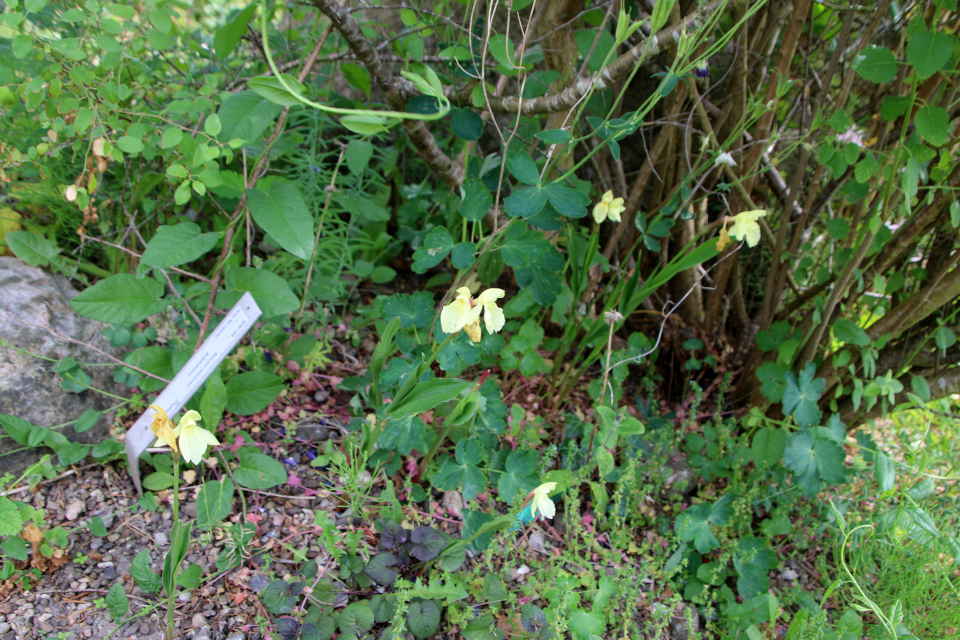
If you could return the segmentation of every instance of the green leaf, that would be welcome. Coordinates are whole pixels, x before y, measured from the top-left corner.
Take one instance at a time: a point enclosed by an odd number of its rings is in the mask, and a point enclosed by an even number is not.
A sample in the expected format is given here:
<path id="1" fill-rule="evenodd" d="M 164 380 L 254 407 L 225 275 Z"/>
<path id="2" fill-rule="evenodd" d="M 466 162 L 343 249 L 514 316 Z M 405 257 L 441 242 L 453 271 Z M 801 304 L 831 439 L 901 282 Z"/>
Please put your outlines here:
<path id="1" fill-rule="evenodd" d="M 383 316 L 385 320 L 400 318 L 401 322 L 401 328 L 415 327 L 419 328 L 429 326 L 435 314 L 433 295 L 425 291 L 421 291 L 413 294 L 397 294 L 383 300 L 382 306 Z"/>
<path id="2" fill-rule="evenodd" d="M 212 431 L 215 431 L 220 422 L 228 400 L 228 395 L 224 384 L 218 372 L 214 372 L 207 380 L 203 394 L 200 401 L 200 410 L 204 423 L 205 427 Z"/>
<path id="3" fill-rule="evenodd" d="M 455 244 L 451 252 L 451 262 L 456 269 L 466 269 L 473 265 L 477 247 L 475 243 L 469 242 L 461 242 Z"/>
<path id="4" fill-rule="evenodd" d="M 96 320 L 113 324 L 121 324 L 139 322 L 153 314 L 161 312 L 167 303 L 162 298 L 164 291 L 163 285 L 151 278 L 137 279 L 135 275 L 122 273 L 109 276 L 83 291 L 71 300 L 70 304 L 81 315 Z"/>
<path id="5" fill-rule="evenodd" d="M 505 263 L 514 268 L 517 283 L 521 288 L 530 289 L 535 301 L 542 306 L 549 306 L 553 303 L 561 288 L 560 274 L 564 265 L 564 260 L 555 247 L 539 232 L 515 223 L 504 235 L 501 253 Z"/>
<path id="6" fill-rule="evenodd" d="M 463 183 L 461 189 L 462 201 L 459 210 L 460 214 L 467 220 L 473 222 L 478 222 L 482 220 L 490 209 L 493 201 L 493 197 L 491 193 L 483 183 L 478 178 L 467 178 Z"/>
<path id="7" fill-rule="evenodd" d="M 414 252 L 414 262 L 411 268 L 417 273 L 424 273 L 441 262 L 450 252 L 454 246 L 453 238 L 448 230 L 444 227 L 434 227 L 427 235 L 422 246 Z"/>
<path id="8" fill-rule="evenodd" d="M 130 154 L 140 154 L 144 149 L 143 142 L 138 138 L 130 136 L 123 136 L 115 141 L 115 146 L 125 153 Z"/>
<path id="9" fill-rule="evenodd" d="M 705 554 L 719 547 L 719 542 L 710 529 L 709 520 L 712 510 L 712 505 L 704 502 L 690 507 L 679 515 L 674 524 L 675 531 L 683 542 L 692 542 L 699 553 Z"/>
<path id="10" fill-rule="evenodd" d="M 514 217 L 530 218 L 539 213 L 543 209 L 547 202 L 547 191 L 539 186 L 534 186 L 516 191 L 504 199 L 504 207 L 508 214 Z"/>
<path id="11" fill-rule="evenodd" d="M 569 131 L 562 129 L 549 129 L 534 134 L 534 137 L 541 140 L 545 143 L 550 145 L 555 144 L 568 144 L 572 139 L 571 133 Z"/>
<path id="12" fill-rule="evenodd" d="M 133 351 L 124 357 L 124 362 L 142 369 L 147 372 L 168 380 L 172 380 L 175 374 L 172 361 L 172 353 L 170 349 L 157 345 L 153 345 Z M 144 376 L 140 381 L 139 386 L 141 390 L 148 393 L 162 390 L 166 385 L 164 381 Z"/>
<path id="13" fill-rule="evenodd" d="M 438 630 L 441 618 L 440 608 L 434 600 L 417 600 L 409 603 L 407 610 L 407 625 L 411 633 L 417 638 L 421 640 L 432 637 Z"/>
<path id="14" fill-rule="evenodd" d="M 364 93 L 369 100 L 371 92 L 372 86 L 369 73 L 363 66 L 351 63 L 341 63 L 340 70 L 347 82 Z"/>
<path id="15" fill-rule="evenodd" d="M 856 73 L 866 80 L 877 83 L 891 82 L 895 79 L 898 69 L 897 62 L 893 52 L 885 47 L 874 45 L 868 45 L 861 54 L 857 56 L 853 66 Z"/>
<path id="16" fill-rule="evenodd" d="M 298 596 L 302 591 L 303 587 L 298 585 L 305 585 L 305 583 L 295 583 L 289 584 L 283 580 L 276 580 L 268 585 L 264 590 L 261 597 L 264 607 L 271 613 L 278 615 L 282 615 L 291 612 L 298 602 Z"/>
<path id="17" fill-rule="evenodd" d="M 821 481 L 833 484 L 842 483 L 847 478 L 844 463 L 845 455 L 841 446 L 827 438 L 818 438 L 811 430 L 791 435 L 784 453 L 784 463 L 788 470 L 795 474 L 800 482 L 804 495 L 811 497 L 819 491 Z"/>
<path id="18" fill-rule="evenodd" d="M 233 472 L 234 478 L 238 484 L 249 489 L 268 489 L 287 482 L 288 477 L 286 471 L 281 463 L 266 455 L 258 453 L 239 453 L 240 461 L 240 467 Z"/>
<path id="19" fill-rule="evenodd" d="M 107 535 L 108 533 L 107 529 L 103 520 L 100 516 L 95 516 L 85 523 L 91 534 L 97 537 L 102 537 Z"/>
<path id="20" fill-rule="evenodd" d="M 0 496 L 0 536 L 14 536 L 19 534 L 22 526 L 22 521 L 19 510 L 14 502 L 6 497 Z"/>
<path id="21" fill-rule="evenodd" d="M 202 576 L 202 570 L 200 566 L 196 564 L 190 564 L 186 569 L 181 571 L 177 578 L 176 583 L 184 589 L 194 589 L 199 586 Z"/>
<path id="22" fill-rule="evenodd" d="M 405 456 L 409 455 L 414 450 L 424 453 L 429 450 L 430 441 L 427 436 L 427 429 L 425 424 L 418 416 L 411 415 L 400 419 L 387 421 L 377 442 L 379 447 L 397 452 Z"/>
<path id="23" fill-rule="evenodd" d="M 18 537 L 9 537 L 0 544 L 0 549 L 5 555 L 14 560 L 21 561 L 26 561 L 29 556 L 27 547 L 25 541 Z"/>
<path id="24" fill-rule="evenodd" d="M 865 331 L 856 323 L 848 319 L 840 318 L 833 323 L 832 327 L 834 336 L 837 340 L 862 347 L 868 346 L 871 342 Z"/>
<path id="25" fill-rule="evenodd" d="M 256 4 L 251 4 L 240 12 L 235 18 L 216 31 L 214 39 L 214 50 L 218 60 L 222 60 L 228 56 L 236 47 L 240 41 L 243 35 L 247 31 L 247 27 L 258 5 Z"/>
<path id="26" fill-rule="evenodd" d="M 504 472 L 500 474 L 497 487 L 500 499 L 511 505 L 517 497 L 522 497 L 540 485 L 539 478 L 536 474 L 539 460 L 536 451 L 526 448 L 520 448 L 511 452 L 506 460 Z"/>
<path id="27" fill-rule="evenodd" d="M 234 488 L 233 482 L 228 478 L 221 481 L 209 481 L 204 483 L 197 497 L 196 509 L 197 513 L 197 526 L 203 529 L 217 525 L 231 513 Z"/>
<path id="28" fill-rule="evenodd" d="M 482 134 L 484 127 L 484 121 L 475 111 L 467 109 L 455 109 L 452 110 L 451 119 L 451 124 L 455 135 L 464 140 L 473 141 L 478 140 Z"/>
<path id="29" fill-rule="evenodd" d="M 881 491 L 885 493 L 893 488 L 895 481 L 895 467 L 893 462 L 884 452 L 877 452 L 874 463 L 875 472 Z"/>
<path id="30" fill-rule="evenodd" d="M 950 128 L 949 125 L 949 116 L 946 110 L 941 107 L 932 105 L 927 105 L 917 111 L 914 121 L 917 131 L 924 140 L 936 147 L 946 144 L 949 139 Z"/>
<path id="31" fill-rule="evenodd" d="M 385 586 L 393 584 L 398 575 L 398 570 L 391 568 L 397 565 L 397 559 L 392 553 L 386 552 L 381 552 L 372 557 L 364 568 L 364 573 L 379 585 Z"/>
<path id="32" fill-rule="evenodd" d="M 773 551 L 769 549 L 764 541 L 753 537 L 748 537 L 739 539 L 737 549 L 733 556 L 733 564 L 738 576 L 737 585 L 740 595 L 747 600 L 766 593 L 770 586 L 768 572 L 777 567 L 777 558 Z"/>
<path id="33" fill-rule="evenodd" d="M 37 427 L 27 421 L 15 416 L 7 414 L 0 414 L 0 427 L 2 427 L 5 433 L 22 446 L 28 446 L 28 441 L 30 432 Z"/>
<path id="34" fill-rule="evenodd" d="M 130 573 L 142 591 L 146 593 L 154 593 L 159 591 L 161 587 L 160 576 L 154 573 L 150 567 L 151 561 L 148 549 L 142 549 L 135 557 L 131 564 Z"/>
<path id="35" fill-rule="evenodd" d="M 305 97 L 306 87 L 289 74 L 281 74 L 282 79 L 292 90 L 287 89 L 276 76 L 256 77 L 249 80 L 248 85 L 254 92 L 273 103 L 286 107 L 301 105 L 301 101 L 297 96 Z"/>
<path id="36" fill-rule="evenodd" d="M 190 222 L 182 222 L 172 226 L 163 225 L 158 228 L 157 232 L 148 243 L 141 258 L 141 263 L 148 266 L 163 269 L 181 265 L 194 261 L 207 253 L 217 244 L 219 234 L 214 232 L 202 233 L 200 228 L 197 224 Z"/>
<path id="37" fill-rule="evenodd" d="M 486 476 L 477 466 L 484 458 L 483 446 L 476 440 L 461 440 L 456 447 L 455 458 L 447 458 L 442 467 L 431 479 L 432 484 L 440 490 L 456 490 L 463 484 L 463 494 L 464 500 L 469 501 L 475 499 L 478 494 L 486 489 Z"/>
<path id="38" fill-rule="evenodd" d="M 266 318 L 287 314 L 299 308 L 300 303 L 285 280 L 271 272 L 251 267 L 239 267 L 229 266 L 225 271 L 225 290 L 217 294 L 216 303 L 219 308 L 230 308 L 239 301 L 243 294 L 249 290 Z"/>
<path id="39" fill-rule="evenodd" d="M 274 182 L 271 187 L 269 193 L 256 189 L 247 189 L 247 201 L 251 214 L 258 225 L 280 244 L 283 249 L 304 260 L 309 259 L 313 252 L 314 238 L 314 228 L 313 219 L 298 189 L 294 184 L 285 182 Z"/>
<path id="40" fill-rule="evenodd" d="M 472 382 L 454 378 L 437 378 L 422 382 L 418 382 L 413 391 L 398 401 L 386 405 L 382 411 L 387 418 L 398 419 L 410 415 L 420 414 L 434 408 L 441 403 L 454 399 L 464 391 L 473 386 Z"/>
<path id="41" fill-rule="evenodd" d="M 354 602 L 343 609 L 340 613 L 338 625 L 340 630 L 343 634 L 352 634 L 358 636 L 362 635 L 364 631 L 369 630 L 373 626 L 375 619 L 373 612 L 365 602 Z"/>
<path id="42" fill-rule="evenodd" d="M 351 173 L 361 176 L 368 166 L 373 154 L 373 145 L 369 141 L 356 139 L 350 141 L 347 146 L 344 156 Z"/>
<path id="43" fill-rule="evenodd" d="M 955 38 L 944 33 L 923 31 L 908 38 L 907 49 L 907 60 L 915 69 L 920 79 L 925 80 L 942 68 L 949 61 L 954 49 Z"/>
<path id="44" fill-rule="evenodd" d="M 222 128 L 222 124 L 217 114 L 215 113 L 209 115 L 204 122 L 204 131 L 208 134 L 215 137 L 219 134 Z"/>
<path id="45" fill-rule="evenodd" d="M 173 486 L 173 478 L 172 474 L 163 472 L 155 472 L 148 475 L 144 478 L 142 483 L 145 488 L 151 491 L 161 491 L 169 488 Z"/>
<path id="46" fill-rule="evenodd" d="M 590 203 L 590 198 L 582 193 L 571 188 L 565 187 L 557 183 L 552 183 L 543 188 L 547 191 L 547 197 L 551 205 L 561 214 L 569 218 L 581 218 L 587 216 L 587 207 Z"/>
<path id="47" fill-rule="evenodd" d="M 244 91 L 233 95 L 223 102 L 218 112 L 218 116 L 223 124 L 218 139 L 224 141 L 239 139 L 249 143 L 257 141 L 267 128 L 271 125 L 282 109 L 282 107 L 273 103 L 252 91 Z"/>
<path id="48" fill-rule="evenodd" d="M 122 582 L 116 582 L 109 590 L 105 599 L 110 616 L 113 621 L 117 622 L 125 616 L 128 610 L 128 598 L 123 586 Z"/>
<path id="49" fill-rule="evenodd" d="M 370 114 L 368 115 L 348 115 L 341 117 L 340 124 L 352 132 L 365 136 L 369 136 L 383 133 L 388 131 L 387 127 L 396 124 L 397 120 L 392 118 Z"/>
<path id="50" fill-rule="evenodd" d="M 101 416 L 101 413 L 92 409 L 88 409 L 82 413 L 74 427 L 74 431 L 77 433 L 82 433 L 87 431 L 94 426 Z"/>
<path id="51" fill-rule="evenodd" d="M 250 371 L 235 375 L 226 383 L 226 391 L 227 397 L 226 408 L 233 413 L 244 416 L 251 415 L 263 410 L 275 400 L 284 387 L 283 379 L 273 374 L 262 371 Z"/>
<path id="52" fill-rule="evenodd" d="M 606 624 L 603 616 L 601 613 L 576 609 L 569 616 L 569 627 L 575 640 L 592 640 L 591 636 L 598 636 L 602 638 L 606 630 Z"/>
<path id="53" fill-rule="evenodd" d="M 506 159 L 507 167 L 511 175 L 524 184 L 533 186 L 540 184 L 540 174 L 535 163 L 526 151 L 508 151 Z"/>
<path id="54" fill-rule="evenodd" d="M 6 232 L 4 238 L 9 248 L 17 258 L 32 266 L 43 266 L 52 265 L 57 266 L 61 265 L 60 250 L 54 242 L 42 236 L 25 231 Z"/>
<path id="55" fill-rule="evenodd" d="M 786 445 L 787 435 L 785 430 L 767 427 L 758 431 L 753 440 L 751 447 L 751 451 L 754 462 L 757 467 L 773 467 L 780 461 Z"/>
<path id="56" fill-rule="evenodd" d="M 783 395 L 783 409 L 785 414 L 794 416 L 799 426 L 808 427 L 819 424 L 822 414 L 817 403 L 826 387 L 826 380 L 819 378 L 814 379 L 815 367 L 813 363 L 807 363 L 798 380 L 796 375 L 792 372 L 786 372 L 786 388 Z"/>

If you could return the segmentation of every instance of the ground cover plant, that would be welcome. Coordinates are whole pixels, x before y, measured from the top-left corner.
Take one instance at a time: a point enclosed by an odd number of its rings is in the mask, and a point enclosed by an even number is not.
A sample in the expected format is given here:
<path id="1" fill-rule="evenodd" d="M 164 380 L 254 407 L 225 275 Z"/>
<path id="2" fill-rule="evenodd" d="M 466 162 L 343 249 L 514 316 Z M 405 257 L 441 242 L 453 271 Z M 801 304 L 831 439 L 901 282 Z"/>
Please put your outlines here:
<path id="1" fill-rule="evenodd" d="M 71 311 L 93 322 L 112 350 L 89 348 L 89 359 L 54 358 L 5 340 L 0 349 L 29 354 L 66 395 L 110 397 L 112 408 L 65 415 L 59 424 L 33 424 L 28 403 L 0 408 L 6 457 L 39 450 L 41 459 L 0 479 L 0 637 L 301 638 L 567 638 L 932 639 L 960 637 L 957 441 L 960 184 L 956 134 L 959 43 L 956 0 L 905 3 L 724 0 L 337 2 L 66 2 L 8 0 L 0 13 L 0 253 L 78 288 Z M 156 397 L 248 291 L 264 313 L 257 324 L 175 416 Z M 158 440 L 140 460 L 143 494 L 132 484 L 123 454 L 125 431 L 146 411 Z M 63 435 L 109 424 L 109 438 L 87 445 Z M 114 388 L 92 384 L 97 367 L 110 367 Z"/>

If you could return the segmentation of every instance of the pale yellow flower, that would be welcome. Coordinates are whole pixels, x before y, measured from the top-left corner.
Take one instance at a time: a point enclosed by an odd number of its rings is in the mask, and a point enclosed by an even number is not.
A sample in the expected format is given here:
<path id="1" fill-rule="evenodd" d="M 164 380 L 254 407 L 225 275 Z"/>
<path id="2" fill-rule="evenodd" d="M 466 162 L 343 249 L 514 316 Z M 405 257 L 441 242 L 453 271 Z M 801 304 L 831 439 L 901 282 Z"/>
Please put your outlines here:
<path id="1" fill-rule="evenodd" d="M 757 220 L 766 215 L 766 210 L 752 210 L 742 212 L 736 215 L 733 219 L 733 224 L 730 230 L 730 235 L 738 240 L 744 240 L 750 248 L 757 245 L 761 236 L 761 229 Z"/>
<path id="2" fill-rule="evenodd" d="M 167 415 L 164 409 L 157 404 L 153 404 L 149 407 L 154 410 L 153 422 L 150 426 L 151 431 L 158 437 L 157 442 L 152 446 L 156 447 L 164 445 L 169 446 L 174 452 L 178 451 L 175 431 L 172 422 Z"/>
<path id="3" fill-rule="evenodd" d="M 552 519 L 555 515 L 555 506 L 553 502 L 549 497 L 549 493 L 557 487 L 557 482 L 548 482 L 542 484 L 532 491 L 532 495 L 531 514 L 535 520 L 539 514 L 545 519 L 549 518 Z"/>
<path id="4" fill-rule="evenodd" d="M 596 204 L 593 210 L 593 217 L 598 224 L 603 222 L 606 218 L 619 223 L 621 220 L 621 213 L 625 211 L 624 198 L 613 198 L 613 191 L 607 191 L 602 197 L 600 202 Z"/>
<path id="5" fill-rule="evenodd" d="M 181 419 L 175 430 L 175 434 L 179 439 L 179 443 L 184 459 L 195 464 L 202 460 L 208 446 L 214 446 L 220 444 L 214 435 L 197 424 L 197 420 L 201 419 L 200 413 L 190 409 Z"/>
<path id="6" fill-rule="evenodd" d="M 457 290 L 458 294 L 456 299 L 442 309 L 440 317 L 442 330 L 448 334 L 453 334 L 461 330 L 468 324 L 472 323 L 476 318 L 471 319 L 472 309 L 471 294 L 469 288 L 465 287 L 461 287 Z"/>
<path id="7" fill-rule="evenodd" d="M 497 300 L 505 296 L 505 291 L 498 288 L 492 288 L 485 291 L 477 297 L 475 301 L 477 305 L 475 312 L 479 318 L 480 309 L 482 308 L 484 313 L 484 322 L 488 332 L 492 334 L 501 330 L 505 323 L 505 317 L 503 311 L 496 303 Z"/>

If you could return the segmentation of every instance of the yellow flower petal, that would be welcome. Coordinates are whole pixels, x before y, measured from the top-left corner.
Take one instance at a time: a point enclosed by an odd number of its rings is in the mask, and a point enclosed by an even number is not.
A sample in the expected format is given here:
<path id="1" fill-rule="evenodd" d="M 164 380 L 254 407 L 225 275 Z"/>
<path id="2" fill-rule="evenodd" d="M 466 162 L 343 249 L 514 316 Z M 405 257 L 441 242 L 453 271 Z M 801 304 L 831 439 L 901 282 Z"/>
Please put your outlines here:
<path id="1" fill-rule="evenodd" d="M 467 334 L 471 340 L 471 341 L 475 343 L 480 342 L 481 338 L 481 331 L 479 321 L 475 320 L 474 322 L 465 326 L 464 330 Z"/>
<path id="2" fill-rule="evenodd" d="M 149 407 L 154 410 L 154 417 L 150 427 L 152 431 L 158 438 L 153 447 L 165 445 L 170 447 L 174 452 L 178 451 L 176 437 L 172 422 L 167 415 L 164 409 L 158 405 L 154 404 Z"/>
<path id="3" fill-rule="evenodd" d="M 200 414 L 191 410 L 184 415 L 177 426 L 180 448 L 185 460 L 197 464 L 202 460 L 208 446 L 214 446 L 220 444 L 213 434 L 199 426 L 196 421 L 201 419 Z"/>
<path id="4" fill-rule="evenodd" d="M 471 311 L 471 306 L 469 302 L 465 302 L 459 297 L 452 302 L 444 307 L 441 311 L 441 327 L 444 332 L 448 334 L 452 334 L 458 332 L 468 323 L 468 319 Z"/>
<path id="5" fill-rule="evenodd" d="M 555 517 L 555 506 L 553 502 L 549 497 L 549 493 L 557 487 L 557 482 L 547 482 L 534 489 L 532 493 L 533 497 L 532 499 L 531 512 L 535 520 L 538 513 L 545 519 Z"/>
<path id="6" fill-rule="evenodd" d="M 733 217 L 732 226 L 729 232 L 729 235 L 739 240 L 746 241 L 749 247 L 754 247 L 759 242 L 761 235 L 761 230 L 757 220 L 766 215 L 766 210 L 752 210 L 742 212 Z"/>

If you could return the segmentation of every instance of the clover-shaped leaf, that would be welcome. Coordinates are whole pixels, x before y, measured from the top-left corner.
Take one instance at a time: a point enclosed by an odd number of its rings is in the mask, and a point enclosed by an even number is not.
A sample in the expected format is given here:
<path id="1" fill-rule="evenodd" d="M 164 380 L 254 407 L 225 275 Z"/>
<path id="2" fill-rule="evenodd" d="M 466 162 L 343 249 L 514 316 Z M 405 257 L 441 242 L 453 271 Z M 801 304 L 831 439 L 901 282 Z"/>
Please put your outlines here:
<path id="1" fill-rule="evenodd" d="M 799 426 L 807 427 L 819 424 L 822 414 L 817 403 L 826 388 L 826 381 L 822 378 L 814 378 L 815 372 L 815 367 L 813 363 L 808 363 L 800 374 L 799 380 L 793 372 L 786 372 L 786 388 L 783 395 L 783 409 L 785 414 L 794 416 Z"/>

